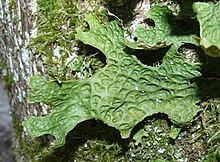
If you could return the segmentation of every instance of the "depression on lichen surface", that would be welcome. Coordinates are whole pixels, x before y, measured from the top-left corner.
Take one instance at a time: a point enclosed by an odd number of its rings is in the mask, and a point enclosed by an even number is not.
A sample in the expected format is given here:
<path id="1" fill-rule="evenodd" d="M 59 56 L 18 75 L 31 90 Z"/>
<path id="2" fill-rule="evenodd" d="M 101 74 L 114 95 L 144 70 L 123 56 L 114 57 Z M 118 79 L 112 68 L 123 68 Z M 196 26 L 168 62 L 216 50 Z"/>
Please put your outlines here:
<path id="1" fill-rule="evenodd" d="M 56 139 L 55 143 L 55 147 L 62 146 L 65 142 L 65 138 L 68 132 L 74 128 L 80 122 L 90 119 L 98 119 L 109 125 L 114 127 L 120 131 L 123 137 L 128 137 L 131 131 L 137 123 L 141 122 L 145 117 L 150 116 L 156 113 L 166 113 L 172 121 L 177 124 L 183 124 L 191 121 L 196 114 L 200 109 L 196 104 L 199 100 L 196 95 L 196 85 L 191 83 L 191 79 L 198 77 L 201 74 L 197 71 L 200 66 L 196 63 L 190 63 L 177 51 L 176 47 L 172 45 L 166 54 L 160 67 L 152 67 L 144 65 L 133 55 L 128 52 L 127 53 L 123 30 L 119 27 L 117 22 L 113 21 L 103 25 L 95 16 L 88 14 L 85 18 L 89 25 L 89 31 L 86 32 L 79 28 L 77 28 L 76 38 L 84 43 L 99 49 L 107 57 L 107 65 L 90 78 L 82 80 L 75 80 L 67 82 L 63 82 L 61 86 L 54 82 L 47 81 L 46 79 L 38 75 L 31 78 L 29 84 L 31 89 L 29 93 L 29 101 L 33 103 L 40 102 L 47 104 L 51 107 L 51 113 L 42 117 L 30 117 L 24 124 L 28 129 L 33 137 L 37 137 L 44 134 L 50 134 L 54 135 Z"/>

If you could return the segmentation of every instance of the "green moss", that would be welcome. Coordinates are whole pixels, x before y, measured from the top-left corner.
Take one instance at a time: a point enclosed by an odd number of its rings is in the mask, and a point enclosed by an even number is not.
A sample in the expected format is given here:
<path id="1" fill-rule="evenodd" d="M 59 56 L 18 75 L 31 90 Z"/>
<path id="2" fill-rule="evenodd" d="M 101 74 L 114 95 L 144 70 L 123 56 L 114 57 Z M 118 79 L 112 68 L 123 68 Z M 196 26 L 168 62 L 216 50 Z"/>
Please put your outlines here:
<path id="1" fill-rule="evenodd" d="M 4 86 L 8 91 L 10 91 L 12 87 L 13 83 L 13 79 L 12 75 L 8 74 L 4 75 L 3 74 L 2 78 Z"/>
<path id="2" fill-rule="evenodd" d="M 11 16 L 14 11 L 15 9 L 15 4 L 14 0 L 10 0 L 9 3 L 9 8 L 10 14 Z"/>
<path id="3" fill-rule="evenodd" d="M 204 161 L 207 162 L 211 161 L 216 162 L 220 160 L 220 143 L 219 145 L 220 137 L 220 125 L 219 120 L 220 122 L 220 115 L 219 117 L 220 111 L 220 100 L 218 99 L 212 99 L 207 102 L 206 109 L 203 118 L 204 125 L 205 129 L 204 130 L 204 135 L 205 133 L 207 137 L 206 141 L 207 149 L 207 154 L 205 157 Z"/>
<path id="4" fill-rule="evenodd" d="M 121 162 L 125 162 L 127 161 L 126 157 L 122 156 L 121 153 L 121 147 L 116 144 L 110 144 L 104 141 L 94 140 L 88 140 L 84 145 L 84 146 L 79 147 L 79 148 L 74 156 L 72 160 L 74 160 L 84 162 L 91 161 L 98 162 L 96 161 L 111 162 L 116 162 L 114 161 Z"/>
<path id="5" fill-rule="evenodd" d="M 127 155 L 130 161 L 151 161 L 160 159 L 164 159 L 169 161 L 173 161 L 174 160 L 176 155 L 175 154 L 178 150 L 174 151 L 174 147 L 171 145 L 169 145 L 170 141 L 169 135 L 170 129 L 169 124 L 168 126 L 168 121 L 164 119 L 155 119 L 159 117 L 158 115 L 157 117 L 148 121 L 140 131 L 144 132 L 143 136 L 139 142 L 135 141 L 131 142 L 129 152 L 128 150 Z M 138 135 L 136 133 L 134 137 Z"/>
<path id="6" fill-rule="evenodd" d="M 14 0 L 10 0 L 9 3 L 9 10 L 12 21 L 12 22 L 17 30 L 18 28 L 19 23 L 20 19 L 19 21 L 18 17 L 15 16 L 16 12 L 16 4 L 15 6 L 16 2 Z"/>
<path id="7" fill-rule="evenodd" d="M 15 146 L 14 147 L 15 157 L 20 157 L 20 156 L 22 153 L 22 146 L 21 148 L 22 142 L 22 133 L 23 129 L 21 125 L 21 122 L 18 116 L 12 114 L 12 118 L 13 134 L 13 138 L 17 140 L 19 144 L 20 145 L 15 145 L 15 142 L 14 144 Z M 15 159 L 18 161 L 19 161 L 19 159 Z"/>
<path id="8" fill-rule="evenodd" d="M 14 139 L 18 140 L 19 145 L 15 145 L 14 148 L 14 152 L 19 155 L 14 156 L 17 157 L 22 157 L 23 154 L 24 156 L 26 161 L 35 162 L 39 162 L 41 157 L 37 157 L 35 156 L 39 154 L 39 152 L 41 152 L 43 147 L 49 143 L 45 139 L 43 140 L 39 138 L 40 139 L 32 139 L 29 137 L 27 137 L 23 138 L 23 132 L 24 132 L 22 124 L 21 124 L 22 122 L 18 116 L 13 114 L 12 113 L 12 117 L 13 133 Z M 16 159 L 16 161 L 22 161 L 25 159 Z"/>
<path id="9" fill-rule="evenodd" d="M 3 72 L 5 67 L 5 61 L 0 55 L 0 80 L 4 81 L 3 82 L 4 88 L 9 91 L 11 89 L 13 82 L 13 78 L 11 74 L 7 73 L 5 73 Z"/>
<path id="10" fill-rule="evenodd" d="M 27 138 L 25 142 L 23 138 L 22 139 L 23 134 L 22 136 L 23 131 L 23 127 L 21 123 L 22 123 L 19 117 L 15 115 L 12 114 L 12 119 L 13 131 L 14 129 L 13 133 L 14 139 L 18 140 L 19 145 L 15 145 L 14 148 L 14 152 L 19 155 L 14 156 L 17 157 L 21 157 L 22 153 L 23 154 L 30 156 L 26 158 L 33 159 L 32 156 L 33 158 L 34 153 L 31 153 L 31 150 L 34 148 L 35 144 L 33 141 L 32 143 L 27 141 Z M 17 161 L 21 161 L 21 159 L 16 159 Z"/>
<path id="11" fill-rule="evenodd" d="M 2 76 L 3 70 L 2 72 L 3 69 L 3 65 L 4 67 L 2 59 L 1 58 L 0 56 L 0 78 L 2 81 Z"/>
<path id="12" fill-rule="evenodd" d="M 4 62 L 2 58 L 0 56 L 0 72 L 2 70 L 4 66 Z"/>
<path id="13" fill-rule="evenodd" d="M 29 47 L 35 49 L 35 52 L 44 59 L 49 75 L 56 80 L 65 80 L 67 72 L 67 64 L 66 60 L 73 54 L 73 48 L 76 44 L 74 37 L 75 31 L 74 29 L 76 25 L 77 21 L 77 16 L 78 10 L 76 5 L 76 1 L 68 1 L 50 0 L 46 1 L 42 0 L 38 0 L 37 3 L 38 4 L 37 21 L 38 34 L 36 38 L 33 39 L 29 45 Z"/>
<path id="14" fill-rule="evenodd" d="M 98 0 L 88 1 L 83 2 L 76 0 L 65 0 L 61 1 L 57 0 L 50 0 L 46 1 L 42 0 L 38 0 L 37 3 L 38 4 L 37 21 L 38 34 L 36 38 L 32 39 L 31 43 L 29 45 L 30 48 L 34 49 L 38 57 L 43 59 L 48 71 L 49 76 L 54 80 L 60 82 L 75 79 L 77 71 L 74 69 L 72 69 L 72 61 L 77 59 L 77 55 L 84 55 L 88 53 L 93 54 L 91 50 L 89 50 L 82 44 L 80 44 L 80 49 L 77 49 L 78 43 L 75 39 L 76 27 L 80 26 L 82 28 L 86 29 L 87 25 L 84 21 L 84 14 L 88 12 L 99 15 L 99 18 L 103 20 L 103 22 L 107 22 L 106 12 L 104 8 L 100 7 Z M 84 69 L 90 67 L 88 71 L 94 69 L 87 65 L 91 61 L 85 58 L 84 60 L 88 61 L 85 65 L 82 61 L 81 64 L 85 66 L 80 68 L 80 72 L 84 67 Z"/>

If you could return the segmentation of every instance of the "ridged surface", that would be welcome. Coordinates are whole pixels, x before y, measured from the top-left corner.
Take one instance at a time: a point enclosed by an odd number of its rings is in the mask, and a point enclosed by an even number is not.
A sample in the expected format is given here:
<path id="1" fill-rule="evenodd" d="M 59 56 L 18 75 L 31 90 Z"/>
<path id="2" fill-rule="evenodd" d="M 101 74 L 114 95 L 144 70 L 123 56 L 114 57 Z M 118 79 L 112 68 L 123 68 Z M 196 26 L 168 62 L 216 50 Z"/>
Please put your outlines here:
<path id="1" fill-rule="evenodd" d="M 145 48 L 150 49 L 155 48 L 155 49 L 170 45 L 172 44 L 178 48 L 179 47 L 184 43 L 191 43 L 196 45 L 199 43 L 198 42 L 195 38 L 195 34 L 194 34 L 185 33 L 190 31 L 185 31 L 179 27 L 184 24 L 182 24 L 179 26 L 177 22 L 178 21 L 178 17 L 173 15 L 172 11 L 166 6 L 158 6 L 156 5 L 151 8 L 146 15 L 147 17 L 148 18 L 155 22 L 155 27 L 152 27 L 149 29 L 147 31 L 145 25 L 140 25 L 137 29 L 135 35 L 137 38 L 137 46 L 141 48 Z M 191 33 L 196 33 L 193 29 L 192 27 L 191 29 Z"/>
<path id="2" fill-rule="evenodd" d="M 199 65 L 195 63 L 190 63 L 172 46 L 164 58 L 161 67 L 152 67 L 141 64 L 137 58 L 124 51 L 125 47 L 124 36 L 122 29 L 118 26 L 116 21 L 103 25 L 92 15 L 87 15 L 86 20 L 90 27 L 89 31 L 85 32 L 78 27 L 76 38 L 84 43 L 95 47 L 104 53 L 107 59 L 107 65 L 89 79 L 75 81 L 64 83 L 59 87 L 57 83 L 47 81 L 41 76 L 32 77 L 29 84 L 31 88 L 29 99 L 31 103 L 42 102 L 48 104 L 52 109 L 49 115 L 41 117 L 30 117 L 24 124 L 29 130 L 32 136 L 35 137 L 45 134 L 50 134 L 54 135 L 56 139 L 55 147 L 63 145 L 65 141 L 65 135 L 79 123 L 88 119 L 98 119 L 120 130 L 123 137 L 128 137 L 132 129 L 135 125 L 146 117 L 159 112 L 167 114 L 174 123 L 181 124 L 191 121 L 196 114 L 200 109 L 195 105 L 199 101 L 196 95 L 196 86 L 189 81 L 201 74 L 197 70 Z"/>
<path id="3" fill-rule="evenodd" d="M 204 50 L 207 55 L 214 57 L 220 57 L 220 14 L 220 2 L 216 3 L 218 4 L 210 3 L 208 3 L 196 2 L 193 7 L 196 13 L 197 13 L 197 17 L 200 23 L 200 44 Z"/>

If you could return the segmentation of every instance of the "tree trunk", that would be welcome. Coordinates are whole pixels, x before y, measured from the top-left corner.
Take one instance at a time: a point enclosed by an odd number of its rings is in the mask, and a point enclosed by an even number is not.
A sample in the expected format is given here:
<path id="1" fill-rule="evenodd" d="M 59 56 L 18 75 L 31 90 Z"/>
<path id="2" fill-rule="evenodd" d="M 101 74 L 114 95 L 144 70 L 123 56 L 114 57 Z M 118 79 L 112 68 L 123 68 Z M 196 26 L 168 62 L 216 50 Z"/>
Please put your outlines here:
<path id="1" fill-rule="evenodd" d="M 0 50 L 1 48 L 0 57 L 2 64 L 3 62 L 2 74 L 2 78 L 4 82 L 7 89 L 8 94 L 10 101 L 10 108 L 12 120 L 13 130 L 13 142 L 15 157 L 18 162 L 32 161 L 32 152 L 35 147 L 28 142 L 27 133 L 23 126 L 22 127 L 22 122 L 30 115 L 37 114 L 43 111 L 43 107 L 41 106 L 28 104 L 27 97 L 27 92 L 28 88 L 27 83 L 29 77 L 37 72 L 44 73 L 44 69 L 42 65 L 38 62 L 36 62 L 33 56 L 33 52 L 27 48 L 28 43 L 35 33 L 35 18 L 34 13 L 36 10 L 36 4 L 35 0 L 0 0 Z"/>

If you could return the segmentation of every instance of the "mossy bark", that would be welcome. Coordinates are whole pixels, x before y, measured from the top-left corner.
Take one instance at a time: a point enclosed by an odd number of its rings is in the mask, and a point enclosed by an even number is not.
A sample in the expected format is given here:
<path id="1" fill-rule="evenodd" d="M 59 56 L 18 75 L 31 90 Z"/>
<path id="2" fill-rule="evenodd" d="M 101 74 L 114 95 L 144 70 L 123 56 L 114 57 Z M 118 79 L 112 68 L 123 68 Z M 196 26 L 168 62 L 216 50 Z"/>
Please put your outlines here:
<path id="1" fill-rule="evenodd" d="M 37 73 L 46 74 L 43 65 L 39 61 L 37 62 L 34 57 L 33 52 L 27 48 L 27 46 L 30 40 L 34 35 L 36 31 L 35 26 L 35 18 L 36 4 L 35 0 L 25 0 L 27 1 L 19 0 L 0 0 L 0 50 L 1 48 L 0 56 L 2 60 L 3 64 L 1 76 L 5 83 L 10 101 L 10 109 L 12 118 L 13 128 L 13 139 L 14 151 L 15 157 L 17 162 L 27 162 L 33 161 L 34 152 L 38 149 L 36 145 L 30 142 L 28 138 L 27 132 L 22 125 L 22 123 L 28 116 L 40 114 L 46 110 L 46 107 L 38 105 L 29 105 L 27 95 L 28 88 L 27 83 L 30 76 Z"/>

